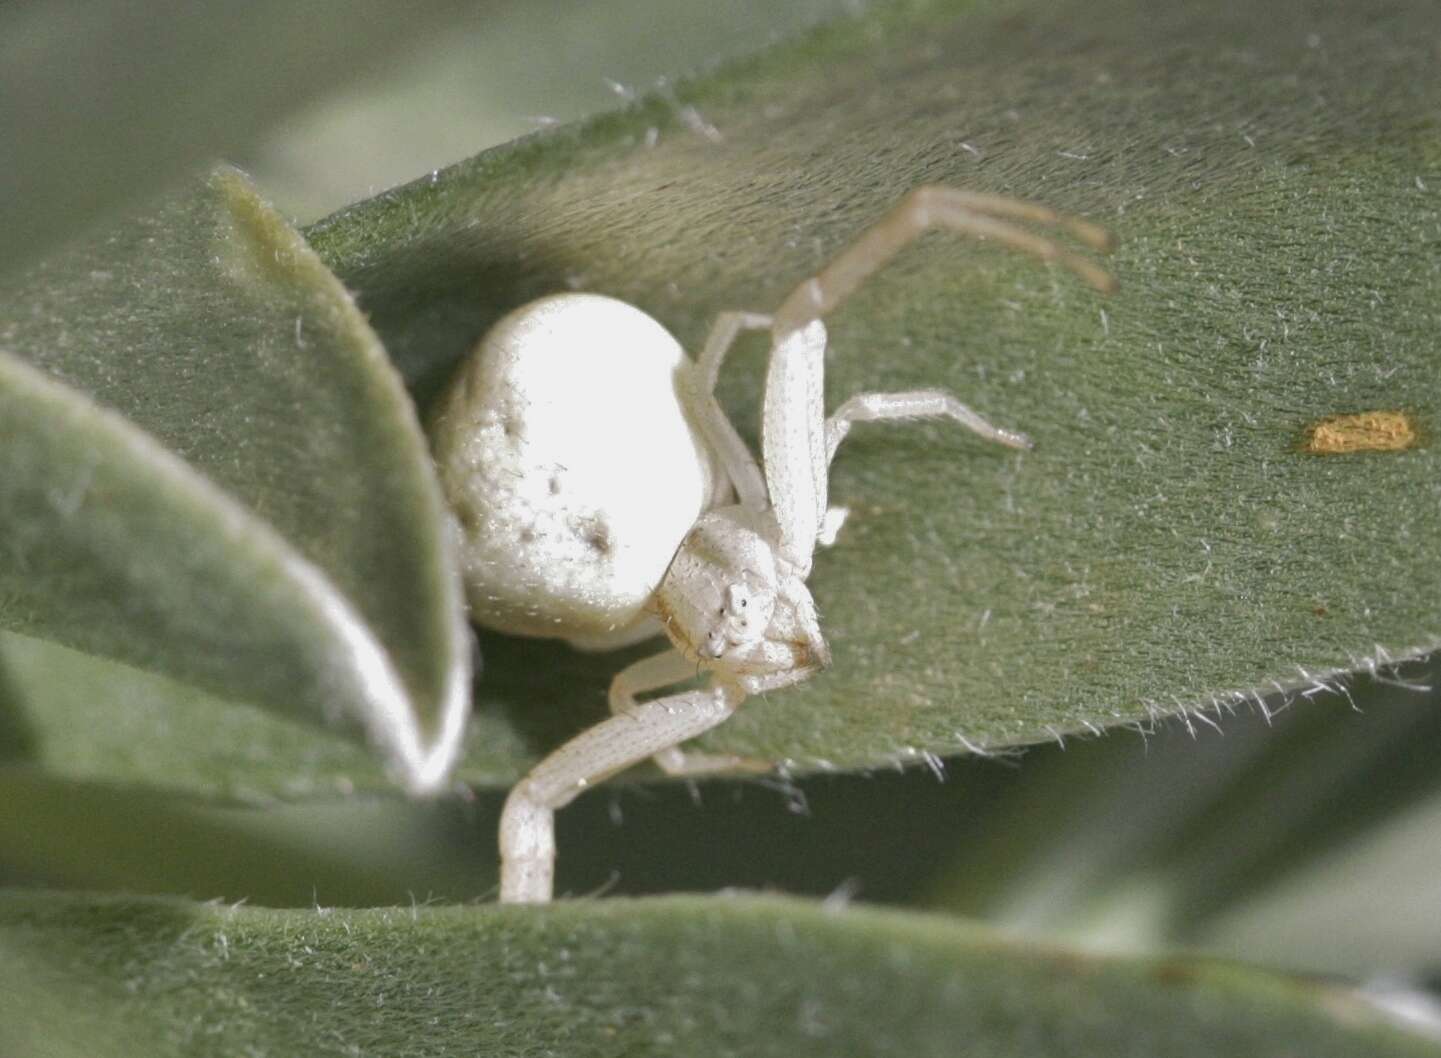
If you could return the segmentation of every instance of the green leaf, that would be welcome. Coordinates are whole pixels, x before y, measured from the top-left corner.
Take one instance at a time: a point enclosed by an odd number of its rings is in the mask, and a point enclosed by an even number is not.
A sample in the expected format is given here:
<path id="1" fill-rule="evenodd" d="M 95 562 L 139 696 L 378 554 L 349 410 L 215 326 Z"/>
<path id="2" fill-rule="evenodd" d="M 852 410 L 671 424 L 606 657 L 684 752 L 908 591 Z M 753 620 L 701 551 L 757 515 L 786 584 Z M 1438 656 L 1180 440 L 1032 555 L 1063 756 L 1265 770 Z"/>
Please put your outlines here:
<path id="1" fill-rule="evenodd" d="M 1028 261 L 941 235 L 912 250 L 832 318 L 829 402 L 860 390 L 940 385 L 1038 442 L 1022 457 L 983 445 L 943 425 L 873 427 L 846 443 L 834 468 L 832 499 L 854 510 L 837 547 L 819 554 L 812 582 L 837 659 L 834 669 L 804 686 L 754 702 L 706 741 L 711 749 L 819 766 L 856 766 L 1026 742 L 1188 710 L 1223 709 L 1435 647 L 1441 476 L 1435 444 L 1441 296 L 1438 244 L 1441 84 L 1433 48 L 1441 10 L 1426 2 L 1275 9 L 1116 0 L 1059 6 L 941 1 L 883 6 L 616 114 L 505 147 L 342 212 L 307 231 L 315 247 L 357 295 L 424 408 L 487 325 L 528 298 L 573 286 L 619 296 L 652 312 L 694 350 L 720 309 L 768 309 L 914 185 L 929 181 L 1036 198 L 1108 224 L 1123 242 L 1111 263 L 1124 291 L 1110 303 Z M 521 731 L 535 753 L 600 715 L 608 665 L 552 647 L 488 639 L 477 721 L 485 731 Z M 1334 414 L 1397 411 L 1416 424 L 1420 444 L 1403 451 L 1315 456 L 1301 450 L 1308 426 Z M 754 428 L 763 344 L 756 340 L 725 371 L 722 402 Z"/>
<path id="2" fill-rule="evenodd" d="M 0 889 L 19 880 L 56 888 L 238 900 L 274 907 L 409 905 L 418 899 L 464 901 L 493 888 L 498 878 L 493 840 L 477 840 L 473 806 L 451 799 L 408 800 L 389 796 L 312 797 L 301 803 L 252 807 L 198 802 L 161 791 L 58 779 L 30 767 L 0 766 Z M 484 828 L 493 831 L 498 805 Z"/>
<path id="3" fill-rule="evenodd" d="M 811 765 L 859 766 L 1017 743 L 1243 700 L 1433 646 L 1437 530 L 1434 369 L 1439 317 L 1434 115 L 1441 89 L 1425 44 L 1441 16 L 1426 4 L 1280 14 L 1124 2 L 1046 10 L 996 1 L 883 6 L 611 116 L 515 144 L 339 214 L 308 233 L 360 299 L 423 408 L 487 324 L 526 298 L 577 283 L 642 304 L 695 348 L 720 308 L 768 307 L 913 184 L 928 179 L 1037 197 L 1105 221 L 1121 235 L 1122 295 L 1108 303 L 1027 262 L 937 235 L 914 249 L 834 317 L 829 394 L 940 384 L 1040 442 L 1017 458 L 934 424 L 857 431 L 838 458 L 833 495 L 854 512 L 837 548 L 819 554 L 814 581 L 838 663 L 810 684 L 756 701 L 709 739 L 711 748 Z M 133 289 L 84 308 L 83 285 L 111 285 L 80 251 L 5 294 L 0 350 L 38 334 L 28 357 L 103 348 L 106 359 L 67 354 L 67 381 L 103 380 L 130 424 L 73 412 L 109 440 L 138 424 L 235 495 L 237 473 L 276 471 L 255 513 L 282 532 L 242 564 L 234 540 L 210 554 L 214 585 L 136 616 L 136 548 L 168 561 L 218 537 L 190 520 L 210 502 L 147 476 L 158 537 L 61 513 L 86 487 L 93 436 L 44 435 L 46 451 L 5 448 L 8 549 L 50 568 L 1 568 L 0 625 L 113 655 L 210 688 L 210 697 L 90 662 L 67 689 L 64 654 L 11 640 L 13 716 L 32 732 L 28 760 L 64 774 L 245 796 L 370 786 L 379 779 L 328 736 L 270 722 L 233 703 L 254 700 L 315 716 L 314 663 L 336 644 L 282 583 L 261 619 L 265 557 L 349 539 L 324 565 L 414 683 L 441 684 L 411 671 L 444 654 L 445 564 L 373 550 L 393 537 L 338 488 L 331 459 L 274 466 L 254 443 L 207 445 L 200 428 L 229 409 L 215 380 L 248 393 L 269 424 L 279 413 L 223 333 L 228 312 L 171 298 L 181 277 L 208 296 L 237 289 L 194 245 L 168 273 L 128 264 Z M 586 657 L 552 644 L 490 638 L 462 778 L 501 785 L 604 710 L 605 683 L 631 655 Z M 1307 422 L 1368 407 L 1406 410 L 1421 425 L 1421 446 L 1401 453 L 1311 457 L 1296 450 Z M 188 373 L 130 383 L 132 346 L 159 304 L 177 314 L 167 348 L 205 348 Z M 764 345 L 755 340 L 728 366 L 722 399 L 753 431 Z M 329 443 L 334 416 L 358 429 L 366 414 L 337 409 L 293 420 L 296 446 Z M 284 352 L 290 278 L 268 287 L 269 341 Z M 97 568 L 85 621 L 74 621 L 64 594 Z M 417 488 L 415 439 L 400 444 L 396 480 Z M 51 545 L 79 529 L 88 560 L 77 566 Z M 105 253 L 149 251 L 141 232 L 140 220 Z M 108 699 L 148 705 L 96 723 Z M 377 438 L 350 450 L 367 463 L 389 443 Z M 232 746 L 264 747 L 231 774 Z M 688 130 L 698 116 L 721 131 L 721 141 Z M 92 562 L 118 562 L 118 581 Z"/>
<path id="4" fill-rule="evenodd" d="M 137 203 L 202 171 L 215 156 L 243 150 L 269 124 L 339 84 L 375 71 L 437 26 L 473 6 L 451 0 L 430 0 L 402 5 L 380 0 L 338 5 L 303 5 L 264 0 L 234 7 L 154 0 L 118 5 L 88 5 L 42 0 L 0 5 L 0 142 L 8 146 L 0 175 L 0 273 L 40 259 L 46 249 L 126 203 Z"/>
<path id="5" fill-rule="evenodd" d="M 223 802 L 262 803 L 275 799 L 322 798 L 389 786 L 382 767 L 362 745 L 339 730 L 316 728 L 271 710 L 263 710 L 205 692 L 189 684 L 35 638 L 8 633 L 0 634 L 0 742 L 5 761 L 81 782 L 134 784 L 180 796 L 199 795 Z"/>
<path id="6" fill-rule="evenodd" d="M 0 294 L 0 534 L 0 625 L 184 680 L 231 700 L 261 705 L 309 722 L 344 720 L 368 734 L 407 785 L 425 789 L 443 780 L 455 756 L 464 715 L 469 646 L 438 492 L 411 404 L 361 313 L 300 237 L 233 171 L 220 171 L 197 193 L 114 230 L 104 241 L 55 258 Z M 119 708 L 132 677 L 88 674 L 82 669 L 69 685 L 40 691 L 63 698 L 88 684 L 94 703 Z M 16 688 L 21 712 L 30 696 Z M 84 728 L 63 737 L 86 741 Z"/>
<path id="7" fill-rule="evenodd" d="M 1196 962 L 1108 960 L 1010 942 L 993 933 L 949 920 L 863 910 L 831 911 L 787 901 L 751 898 L 562 904 L 548 910 L 443 908 L 279 911 L 162 901 L 11 893 L 0 900 L 0 1043 L 8 1056 L 203 1055 L 532 1055 L 821 1055 L 1136 1056 L 1435 1055 L 1438 1047 L 1393 1028 L 1360 997 L 1332 986 L 1281 978 L 1234 966 Z"/>

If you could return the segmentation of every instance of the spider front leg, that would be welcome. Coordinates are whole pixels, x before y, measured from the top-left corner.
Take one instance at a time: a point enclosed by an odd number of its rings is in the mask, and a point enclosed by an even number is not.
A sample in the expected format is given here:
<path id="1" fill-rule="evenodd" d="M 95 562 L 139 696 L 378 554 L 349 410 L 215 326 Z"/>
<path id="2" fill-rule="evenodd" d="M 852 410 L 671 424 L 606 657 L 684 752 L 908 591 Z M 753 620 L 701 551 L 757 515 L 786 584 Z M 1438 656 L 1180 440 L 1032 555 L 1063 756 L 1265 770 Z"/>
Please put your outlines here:
<path id="1" fill-rule="evenodd" d="M 579 734 L 546 758 L 513 788 L 505 804 L 500 822 L 501 902 L 544 903 L 552 898 L 555 852 L 553 813 L 595 784 L 647 758 L 691 739 L 727 720 L 746 695 L 737 684 L 715 681 L 707 688 L 639 703 Z"/>
<path id="2" fill-rule="evenodd" d="M 772 328 L 773 342 L 764 397 L 763 450 L 766 482 L 778 525 L 778 551 L 803 578 L 808 573 L 816 540 L 833 537 L 837 518 L 828 519 L 827 480 L 830 458 L 853 420 L 947 415 L 989 439 L 1017 447 L 1029 446 L 1023 435 L 997 428 L 948 394 L 938 391 L 861 395 L 827 423 L 822 402 L 826 332 L 820 318 L 837 307 L 869 277 L 923 232 L 937 227 L 994 241 L 1064 266 L 1103 293 L 1115 289 L 1114 279 L 1094 262 L 1068 251 L 1055 241 L 1010 223 L 1019 220 L 1059 227 L 1093 249 L 1110 250 L 1110 235 L 1093 224 L 1022 200 L 931 185 L 917 188 L 813 277 L 800 283 L 775 312 Z"/>
<path id="3" fill-rule="evenodd" d="M 1092 261 L 1070 252 L 1053 239 L 1033 233 L 1009 221 L 1021 220 L 1062 229 L 1092 249 L 1107 253 L 1114 247 L 1110 234 L 1099 226 L 1028 201 L 997 195 L 966 191 L 939 185 L 924 185 L 911 190 L 892 209 L 815 275 L 799 284 L 774 314 L 773 330 L 777 337 L 800 329 L 831 312 L 902 249 L 930 229 L 940 228 L 997 242 L 1044 260 L 1058 263 L 1104 294 L 1115 292 L 1115 278 Z"/>
<path id="4" fill-rule="evenodd" d="M 609 693 L 609 702 L 612 714 L 629 715 L 638 707 L 637 695 L 687 681 L 696 675 L 697 665 L 673 648 L 630 664 L 613 678 Z M 682 750 L 679 746 L 672 746 L 653 754 L 654 763 L 672 777 L 696 776 L 731 771 L 763 772 L 771 770 L 772 764 L 768 761 L 727 754 L 708 754 Z"/>

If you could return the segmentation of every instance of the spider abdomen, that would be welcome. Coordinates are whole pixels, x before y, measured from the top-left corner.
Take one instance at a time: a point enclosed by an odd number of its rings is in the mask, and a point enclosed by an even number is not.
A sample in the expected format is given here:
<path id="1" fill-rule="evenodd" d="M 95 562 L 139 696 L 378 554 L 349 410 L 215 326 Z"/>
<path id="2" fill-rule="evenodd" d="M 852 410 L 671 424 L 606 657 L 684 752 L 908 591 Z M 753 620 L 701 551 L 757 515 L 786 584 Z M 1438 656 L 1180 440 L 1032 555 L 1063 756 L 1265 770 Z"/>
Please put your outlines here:
<path id="1" fill-rule="evenodd" d="M 720 477 L 681 396 L 681 375 L 692 368 L 680 346 L 658 322 L 625 302 L 593 294 L 560 294 L 529 303 L 504 317 L 487 333 L 441 403 L 431 431 L 441 481 L 460 525 L 462 567 L 474 621 L 497 631 L 584 640 L 614 635 L 637 623 L 685 534 L 712 500 Z"/>

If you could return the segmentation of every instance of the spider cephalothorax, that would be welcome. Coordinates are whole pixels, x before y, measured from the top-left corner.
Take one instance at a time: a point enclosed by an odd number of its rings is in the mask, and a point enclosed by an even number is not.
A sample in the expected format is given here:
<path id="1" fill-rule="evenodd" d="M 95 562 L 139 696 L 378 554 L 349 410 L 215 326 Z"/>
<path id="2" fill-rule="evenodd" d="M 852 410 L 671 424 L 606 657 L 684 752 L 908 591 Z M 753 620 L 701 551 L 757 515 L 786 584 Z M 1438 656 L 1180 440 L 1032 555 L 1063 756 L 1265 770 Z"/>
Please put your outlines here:
<path id="1" fill-rule="evenodd" d="M 473 601 L 504 596 L 486 577 L 527 568 L 561 588 L 554 600 L 506 581 L 527 624 L 515 630 L 558 635 L 593 646 L 631 641 L 653 629 L 653 613 L 675 646 L 629 666 L 616 676 L 609 695 L 614 716 L 577 736 L 542 761 L 512 790 L 501 820 L 501 900 L 537 902 L 551 898 L 554 857 L 553 812 L 596 782 L 649 756 L 669 774 L 689 774 L 756 766 L 754 760 L 683 752 L 679 745 L 726 720 L 747 696 L 806 679 L 830 661 L 806 580 L 816 545 L 833 537 L 841 512 L 828 507 L 828 472 L 838 446 L 855 422 L 940 417 L 952 419 L 986 439 L 1019 449 L 1031 446 L 1026 436 L 996 426 L 940 389 L 858 394 L 826 418 L 822 401 L 827 334 L 821 320 L 907 243 L 934 226 L 977 236 L 1063 265 L 1104 293 L 1115 285 L 1105 270 L 1014 221 L 1061 227 L 1093 249 L 1109 249 L 1109 237 L 1096 226 L 1020 200 L 935 186 L 918 187 L 817 274 L 801 282 L 772 314 L 722 313 L 695 365 L 685 360 L 674 340 L 639 310 L 596 295 L 557 295 L 507 318 L 514 334 L 495 363 L 498 400 L 534 353 L 573 341 L 600 345 L 617 375 L 649 356 L 657 366 L 601 408 L 611 429 L 629 421 L 620 408 L 654 403 L 669 416 L 671 441 L 660 447 L 649 437 L 637 448 L 638 459 L 701 450 L 690 474 L 671 491 L 693 505 L 637 551 L 622 522 L 572 509 L 570 487 L 550 464 L 536 465 L 524 519 L 507 505 L 514 475 L 500 474 L 495 489 L 471 473 L 477 460 L 465 425 L 473 396 L 462 375 L 436 435 L 437 456 L 460 517 L 485 532 L 514 523 L 517 535 L 501 539 L 530 563 L 502 561 L 485 550 L 466 566 L 480 580 L 469 585 Z M 762 463 L 757 462 L 714 398 L 714 385 L 729 346 L 745 328 L 772 332 L 763 406 Z M 561 415 L 560 448 L 576 450 L 576 465 L 595 460 L 594 438 Z M 661 581 L 625 579 L 624 591 L 608 586 L 611 572 L 667 570 Z M 541 367 L 538 386 L 574 386 L 574 373 Z M 642 700 L 639 696 L 693 682 L 699 668 L 709 676 L 705 686 Z M 556 576 L 558 553 L 590 564 L 573 576 Z M 498 437 L 525 437 L 524 425 L 501 416 Z M 638 476 L 628 467 L 613 487 L 629 495 Z M 549 405 L 528 391 L 523 410 L 536 415 Z M 644 484 L 660 494 L 669 482 L 645 479 Z M 635 524 L 653 530 L 661 521 L 641 516 Z M 545 551 L 552 537 L 571 551 Z M 581 391 L 581 410 L 600 402 Z M 645 512 L 646 496 L 626 510 Z"/>
<path id="2" fill-rule="evenodd" d="M 714 672 L 746 683 L 745 677 L 769 677 L 798 670 L 811 671 L 829 662 L 808 588 L 773 550 L 774 526 L 768 515 L 738 505 L 707 512 L 684 539 L 656 593 L 655 602 L 667 635 L 681 652 Z"/>

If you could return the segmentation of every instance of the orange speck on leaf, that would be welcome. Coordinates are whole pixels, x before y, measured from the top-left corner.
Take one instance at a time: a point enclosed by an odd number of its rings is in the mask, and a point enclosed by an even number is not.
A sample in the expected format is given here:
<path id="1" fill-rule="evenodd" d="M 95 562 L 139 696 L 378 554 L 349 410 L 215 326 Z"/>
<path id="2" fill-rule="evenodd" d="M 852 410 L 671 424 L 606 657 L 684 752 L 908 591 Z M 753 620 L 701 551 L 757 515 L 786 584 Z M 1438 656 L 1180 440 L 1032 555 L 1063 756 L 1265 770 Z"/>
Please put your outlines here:
<path id="1" fill-rule="evenodd" d="M 1348 454 L 1358 452 L 1396 452 L 1413 448 L 1420 442 L 1420 432 L 1413 416 L 1408 412 L 1396 410 L 1382 410 L 1330 416 L 1317 421 L 1307 427 L 1302 446 L 1303 452 L 1319 455 Z"/>

